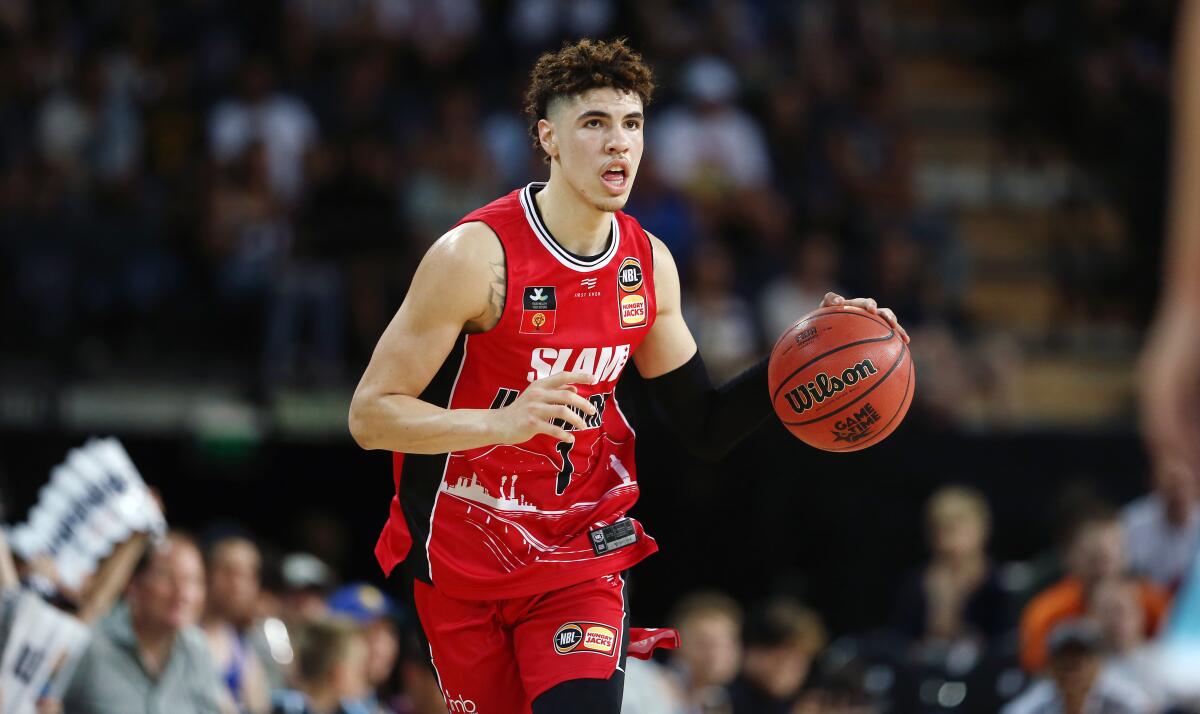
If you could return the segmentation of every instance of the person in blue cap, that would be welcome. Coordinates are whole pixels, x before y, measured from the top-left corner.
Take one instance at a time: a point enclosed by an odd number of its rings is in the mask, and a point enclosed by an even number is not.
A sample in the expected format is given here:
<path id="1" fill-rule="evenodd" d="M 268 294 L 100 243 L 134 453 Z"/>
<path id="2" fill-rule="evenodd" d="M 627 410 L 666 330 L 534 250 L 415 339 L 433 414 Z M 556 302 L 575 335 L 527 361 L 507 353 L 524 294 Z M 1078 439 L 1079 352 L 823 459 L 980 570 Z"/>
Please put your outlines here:
<path id="1" fill-rule="evenodd" d="M 400 611 L 394 601 L 375 586 L 365 583 L 352 583 L 339 588 L 328 597 L 327 606 L 331 616 L 352 621 L 361 628 L 368 650 L 366 677 L 371 689 L 357 702 L 363 710 L 372 714 L 393 714 L 397 709 L 385 703 L 388 699 L 386 690 L 398 658 L 400 646 L 398 626 Z"/>

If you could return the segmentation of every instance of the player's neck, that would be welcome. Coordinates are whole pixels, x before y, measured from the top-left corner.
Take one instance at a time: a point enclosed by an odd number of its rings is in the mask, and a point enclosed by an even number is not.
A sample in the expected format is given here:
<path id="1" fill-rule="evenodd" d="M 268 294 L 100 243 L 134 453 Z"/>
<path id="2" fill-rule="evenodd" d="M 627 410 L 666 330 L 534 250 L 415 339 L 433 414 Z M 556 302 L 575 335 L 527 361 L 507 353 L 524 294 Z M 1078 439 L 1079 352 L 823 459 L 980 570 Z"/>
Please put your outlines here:
<path id="1" fill-rule="evenodd" d="M 553 171 L 546 186 L 533 196 L 546 227 L 557 242 L 573 254 L 584 256 L 597 255 L 605 251 L 610 235 L 612 223 L 612 214 L 597 208 L 578 195 L 565 180 L 557 177 Z"/>

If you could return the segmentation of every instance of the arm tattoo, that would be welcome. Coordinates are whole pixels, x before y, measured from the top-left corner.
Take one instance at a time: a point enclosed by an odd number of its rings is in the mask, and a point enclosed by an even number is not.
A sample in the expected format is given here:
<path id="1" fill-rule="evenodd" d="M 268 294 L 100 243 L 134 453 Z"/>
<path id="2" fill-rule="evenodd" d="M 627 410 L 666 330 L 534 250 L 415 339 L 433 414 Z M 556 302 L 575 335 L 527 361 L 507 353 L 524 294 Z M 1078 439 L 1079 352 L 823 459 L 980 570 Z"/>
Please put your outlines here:
<path id="1" fill-rule="evenodd" d="M 506 286 L 507 280 L 505 260 L 502 256 L 501 261 L 489 263 L 492 274 L 489 285 L 488 309 L 486 315 L 487 328 L 494 326 L 499 320 L 503 313 L 506 295 Z"/>

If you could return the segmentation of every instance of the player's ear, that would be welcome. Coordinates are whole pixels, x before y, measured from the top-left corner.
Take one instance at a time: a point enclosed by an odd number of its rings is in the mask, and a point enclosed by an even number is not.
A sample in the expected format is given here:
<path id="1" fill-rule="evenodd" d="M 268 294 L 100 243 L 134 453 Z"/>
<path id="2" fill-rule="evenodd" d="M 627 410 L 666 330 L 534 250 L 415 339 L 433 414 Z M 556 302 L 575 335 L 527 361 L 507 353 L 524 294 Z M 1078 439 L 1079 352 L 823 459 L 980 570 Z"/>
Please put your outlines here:
<path id="1" fill-rule="evenodd" d="M 557 158 L 558 148 L 553 124 L 547 119 L 543 118 L 538 121 L 537 127 L 539 139 L 542 148 L 552 159 Z"/>

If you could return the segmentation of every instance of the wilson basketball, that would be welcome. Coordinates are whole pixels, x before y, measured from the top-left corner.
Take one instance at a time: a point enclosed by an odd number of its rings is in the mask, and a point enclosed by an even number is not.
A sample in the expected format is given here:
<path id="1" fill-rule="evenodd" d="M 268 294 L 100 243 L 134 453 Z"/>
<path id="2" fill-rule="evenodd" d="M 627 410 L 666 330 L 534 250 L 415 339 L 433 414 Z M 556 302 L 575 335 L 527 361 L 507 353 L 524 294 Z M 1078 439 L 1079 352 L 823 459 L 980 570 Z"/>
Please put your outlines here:
<path id="1" fill-rule="evenodd" d="M 768 369 L 768 377 L 774 409 L 783 423 L 797 438 L 814 447 L 829 451 L 856 451 L 877 443 L 891 434 L 902 421 L 910 406 L 915 388 L 915 371 L 910 351 L 899 335 L 885 320 L 862 309 L 846 306 L 820 308 L 800 319 L 781 336 L 773 348 Z"/>

